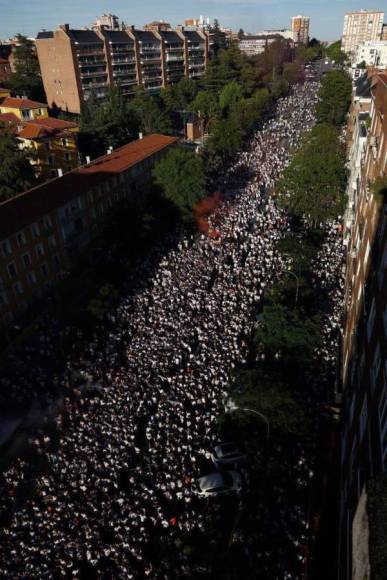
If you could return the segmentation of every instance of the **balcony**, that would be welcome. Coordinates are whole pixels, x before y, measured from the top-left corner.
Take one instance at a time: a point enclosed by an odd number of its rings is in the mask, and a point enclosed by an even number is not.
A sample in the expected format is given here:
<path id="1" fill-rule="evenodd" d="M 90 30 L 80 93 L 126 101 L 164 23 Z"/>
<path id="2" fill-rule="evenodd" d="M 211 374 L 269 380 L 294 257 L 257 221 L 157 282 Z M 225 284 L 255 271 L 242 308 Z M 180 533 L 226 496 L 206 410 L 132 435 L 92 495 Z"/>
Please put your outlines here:
<path id="1" fill-rule="evenodd" d="M 115 54 L 119 54 L 131 52 L 134 53 L 134 45 L 132 45 L 128 44 L 130 45 L 125 45 L 121 47 L 113 46 L 111 47 L 111 51 L 113 55 Z"/>
<path id="2" fill-rule="evenodd" d="M 78 48 L 77 51 L 77 55 L 78 59 L 83 56 L 92 56 L 90 55 L 96 56 L 100 56 L 103 58 L 105 58 L 104 50 L 99 48 L 82 49 Z"/>
<path id="3" fill-rule="evenodd" d="M 81 78 L 89 78 L 102 76 L 106 76 L 106 68 L 103 68 L 105 69 L 90 71 L 81 71 Z"/>
<path id="4" fill-rule="evenodd" d="M 161 54 L 159 53 L 157 54 L 149 55 L 145 55 L 141 54 L 141 61 L 140 59 L 141 64 L 153 61 L 161 61 Z"/>
<path id="5" fill-rule="evenodd" d="M 172 56 L 167 53 L 166 58 L 166 62 L 184 62 L 184 55 L 174 56 Z"/>
<path id="6" fill-rule="evenodd" d="M 79 66 L 82 67 L 101 66 L 101 65 L 106 66 L 106 62 L 104 57 L 99 59 L 78 59 Z"/>
<path id="7" fill-rule="evenodd" d="M 122 57 L 118 58 L 113 56 L 112 60 L 112 64 L 131 63 L 133 63 L 133 65 L 136 61 L 135 57 Z"/>
<path id="8" fill-rule="evenodd" d="M 83 90 L 92 89 L 103 88 L 107 88 L 107 80 L 103 81 L 105 82 L 99 81 L 87 83 L 83 83 L 82 86 Z"/>
<path id="9" fill-rule="evenodd" d="M 136 77 L 135 72 L 133 75 L 133 71 L 129 70 L 121 70 L 119 71 L 113 71 L 113 76 L 116 77 L 130 77 L 136 79 Z"/>

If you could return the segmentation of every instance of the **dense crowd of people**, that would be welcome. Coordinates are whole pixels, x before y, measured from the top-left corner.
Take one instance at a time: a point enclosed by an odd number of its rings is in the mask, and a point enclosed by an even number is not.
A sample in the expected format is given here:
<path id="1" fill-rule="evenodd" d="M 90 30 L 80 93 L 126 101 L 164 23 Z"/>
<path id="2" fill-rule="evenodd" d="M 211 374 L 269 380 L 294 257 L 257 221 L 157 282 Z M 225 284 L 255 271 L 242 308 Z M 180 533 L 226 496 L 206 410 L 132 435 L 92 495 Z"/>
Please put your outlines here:
<path id="1" fill-rule="evenodd" d="M 276 249 L 276 244 L 288 227 L 287 218 L 268 194 L 289 160 L 289 150 L 296 145 L 302 133 L 313 127 L 318 82 L 308 82 L 278 102 L 275 116 L 264 124 L 224 177 L 224 198 L 210 219 L 210 227 L 220 234 L 215 238 L 182 234 L 171 249 L 158 248 L 131 280 L 132 291 L 99 323 L 91 340 L 85 341 L 80 330 L 57 328 L 52 331 L 62 346 L 72 341 L 64 373 L 43 362 L 52 354 L 52 340 L 47 332 L 40 335 L 37 359 L 33 351 L 25 350 L 25 364 L 36 370 L 32 377 L 19 368 L 19 374 L 2 379 L 1 389 L 22 398 L 27 390 L 37 399 L 49 392 L 52 399 L 64 392 L 63 406 L 49 430 L 41 429 L 30 441 L 30 460 L 20 459 L 0 478 L 0 577 L 19 578 L 95 577 L 136 579 L 146 577 L 165 580 L 191 576 L 195 565 L 188 553 L 177 548 L 180 537 L 206 534 L 206 516 L 202 500 L 193 493 L 191 483 L 200 473 L 200 466 L 217 441 L 216 420 L 227 397 L 232 369 L 246 361 L 254 314 L 266 290 L 280 275 L 286 264 Z M 315 273 L 334 291 L 339 260 L 331 271 L 324 266 L 332 263 L 330 252 L 340 251 L 332 224 L 332 236 L 328 238 Z M 265 531 L 259 529 L 259 516 L 248 539 L 236 530 L 234 540 L 244 545 L 248 556 L 264 567 L 265 554 L 258 544 Z M 333 357 L 329 342 L 340 316 L 340 293 L 334 321 L 326 317 L 326 342 L 321 354 Z M 305 515 L 295 506 L 292 541 L 297 547 L 306 524 Z M 300 482 L 309 476 L 300 448 L 290 460 L 299 471 Z M 279 578 L 297 578 L 277 554 Z M 36 477 L 32 471 L 42 464 L 41 474 Z M 33 481 L 35 493 L 28 493 Z"/>

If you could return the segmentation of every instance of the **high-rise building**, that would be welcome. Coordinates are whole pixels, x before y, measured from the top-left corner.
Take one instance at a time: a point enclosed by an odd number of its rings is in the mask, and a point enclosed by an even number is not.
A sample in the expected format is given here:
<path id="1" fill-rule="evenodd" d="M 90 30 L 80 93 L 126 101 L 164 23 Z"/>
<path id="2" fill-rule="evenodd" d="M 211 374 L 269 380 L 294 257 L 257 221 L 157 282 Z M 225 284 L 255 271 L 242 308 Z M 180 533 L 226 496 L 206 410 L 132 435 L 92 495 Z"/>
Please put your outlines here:
<path id="1" fill-rule="evenodd" d="M 291 25 L 292 35 L 294 43 L 299 44 L 308 44 L 309 40 L 309 32 L 310 18 L 306 16 L 298 15 L 293 17 L 292 16 Z"/>
<path id="2" fill-rule="evenodd" d="M 103 14 L 101 17 L 97 18 L 96 22 L 94 26 L 99 27 L 103 26 L 111 30 L 118 30 L 120 29 L 120 25 L 118 16 L 111 14 Z"/>
<path id="3" fill-rule="evenodd" d="M 344 19 L 343 31 L 341 45 L 342 51 L 346 53 L 352 60 L 355 58 L 356 51 L 360 44 L 369 41 L 376 40 L 380 40 L 382 34 L 384 15 L 383 11 L 372 11 L 362 10 L 360 11 L 349 12 L 345 14 Z"/>
<path id="4" fill-rule="evenodd" d="M 347 262 L 345 286 L 345 306 L 344 329 L 341 357 L 342 365 L 342 410 L 340 468 L 339 576 L 339 580 L 369 578 L 369 570 L 373 568 L 372 558 L 376 557 L 369 540 L 368 527 L 375 523 L 368 519 L 370 505 L 369 494 L 373 481 L 387 472 L 387 311 L 386 307 L 387 285 L 387 198 L 384 184 L 384 194 L 375 194 L 375 185 L 378 181 L 382 190 L 387 174 L 387 75 L 380 73 L 369 79 L 365 77 L 357 81 L 353 99 L 360 99 L 355 105 L 354 127 L 351 133 L 349 199 L 350 208 L 346 215 L 345 239 L 347 246 Z"/>
<path id="5" fill-rule="evenodd" d="M 125 96 L 131 96 L 139 84 L 152 93 L 170 84 L 176 82 L 184 75 L 191 78 L 200 78 L 207 68 L 209 49 L 209 36 L 202 30 L 185 31 L 182 27 L 175 31 L 162 29 L 156 30 L 137 30 L 133 27 L 122 30 L 112 29 L 105 26 L 96 27 L 92 30 L 74 30 L 66 23 L 53 32 L 45 31 L 39 33 L 36 40 L 37 52 L 48 102 L 50 106 L 54 103 L 63 110 L 79 114 L 81 109 L 81 103 L 91 98 L 101 100 L 106 99 L 110 87 L 119 86 Z"/>

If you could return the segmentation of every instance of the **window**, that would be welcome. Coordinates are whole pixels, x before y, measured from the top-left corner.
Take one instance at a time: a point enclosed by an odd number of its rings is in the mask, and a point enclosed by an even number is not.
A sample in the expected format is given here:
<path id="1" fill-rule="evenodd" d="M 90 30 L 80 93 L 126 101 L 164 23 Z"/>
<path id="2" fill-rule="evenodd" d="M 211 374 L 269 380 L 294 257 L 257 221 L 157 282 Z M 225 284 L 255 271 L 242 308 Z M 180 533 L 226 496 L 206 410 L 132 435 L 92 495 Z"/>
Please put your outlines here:
<path id="1" fill-rule="evenodd" d="M 26 243 L 26 239 L 24 233 L 25 232 L 20 232 L 16 234 L 16 239 L 19 247 L 20 247 Z"/>
<path id="2" fill-rule="evenodd" d="M 65 158 L 67 162 L 70 162 L 72 160 L 72 156 L 71 154 L 66 152 L 65 154 Z"/>
<path id="3" fill-rule="evenodd" d="M 374 356 L 372 361 L 372 365 L 370 371 L 370 381 L 371 391 L 374 392 L 375 390 L 377 380 L 380 368 L 382 362 L 381 357 L 381 353 L 380 344 L 378 344 L 375 350 Z"/>
<path id="4" fill-rule="evenodd" d="M 57 243 L 56 244 L 56 239 L 54 235 L 53 235 L 48 238 L 49 247 L 52 249 L 56 247 Z"/>
<path id="5" fill-rule="evenodd" d="M 37 281 L 36 276 L 34 271 L 29 271 L 27 274 L 27 278 L 29 282 L 31 285 L 36 284 Z"/>
<path id="6" fill-rule="evenodd" d="M 7 268 L 9 276 L 12 278 L 16 277 L 17 275 L 17 270 L 16 266 L 14 262 L 8 264 Z"/>
<path id="7" fill-rule="evenodd" d="M 367 397 L 365 397 L 363 403 L 359 419 L 360 441 L 363 437 L 367 426 L 368 415 L 367 402 Z"/>
<path id="8" fill-rule="evenodd" d="M 0 290 L 0 306 L 2 306 L 8 304 L 8 300 L 6 292 L 4 290 Z"/>
<path id="9" fill-rule="evenodd" d="M 24 266 L 28 267 L 29 266 L 31 265 L 31 258 L 29 253 L 25 253 L 22 258 Z"/>
<path id="10" fill-rule="evenodd" d="M 382 466 L 384 472 L 387 468 L 387 387 L 385 384 L 383 390 L 380 400 L 378 408 L 380 438 L 381 452 Z"/>
<path id="11" fill-rule="evenodd" d="M 376 310 L 375 298 L 374 298 L 371 305 L 370 313 L 368 317 L 367 326 L 367 339 L 369 343 L 373 332 L 374 324 L 375 320 Z"/>
<path id="12" fill-rule="evenodd" d="M 21 283 L 22 282 L 16 282 L 14 285 L 14 292 L 16 296 L 23 294 L 23 287 Z"/>
<path id="13" fill-rule="evenodd" d="M 43 244 L 40 243 L 36 245 L 35 250 L 38 258 L 44 256 L 45 253 Z"/>
<path id="14" fill-rule="evenodd" d="M 43 263 L 41 266 L 41 271 L 43 275 L 43 276 L 47 277 L 49 272 L 48 266 L 47 263 Z"/>
<path id="15" fill-rule="evenodd" d="M 32 236 L 35 240 L 35 238 L 39 237 L 40 233 L 39 227 L 37 223 L 33 223 L 35 224 L 32 224 L 31 229 Z"/>
<path id="16" fill-rule="evenodd" d="M 48 158 L 48 163 L 51 168 L 54 167 L 55 157 L 53 155 L 49 155 Z"/>
<path id="17" fill-rule="evenodd" d="M 1 249 L 3 257 L 5 257 L 11 254 L 12 252 L 11 244 L 10 244 L 9 240 L 4 240 L 1 244 Z"/>

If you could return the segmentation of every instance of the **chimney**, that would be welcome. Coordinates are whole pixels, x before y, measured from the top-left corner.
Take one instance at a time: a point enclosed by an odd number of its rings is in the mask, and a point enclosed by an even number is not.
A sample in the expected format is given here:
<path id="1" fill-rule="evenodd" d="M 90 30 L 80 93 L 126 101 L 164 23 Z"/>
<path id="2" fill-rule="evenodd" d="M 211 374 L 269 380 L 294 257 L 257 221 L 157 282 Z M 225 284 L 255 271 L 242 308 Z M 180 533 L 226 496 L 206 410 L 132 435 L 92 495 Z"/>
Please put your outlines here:
<path id="1" fill-rule="evenodd" d="M 58 177 L 62 177 L 63 175 L 63 170 L 60 168 L 58 168 Z"/>
<path id="2" fill-rule="evenodd" d="M 141 131 L 139 134 L 139 140 L 142 140 L 143 138 L 143 134 Z"/>

